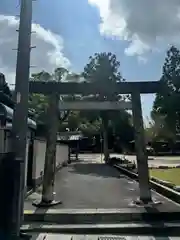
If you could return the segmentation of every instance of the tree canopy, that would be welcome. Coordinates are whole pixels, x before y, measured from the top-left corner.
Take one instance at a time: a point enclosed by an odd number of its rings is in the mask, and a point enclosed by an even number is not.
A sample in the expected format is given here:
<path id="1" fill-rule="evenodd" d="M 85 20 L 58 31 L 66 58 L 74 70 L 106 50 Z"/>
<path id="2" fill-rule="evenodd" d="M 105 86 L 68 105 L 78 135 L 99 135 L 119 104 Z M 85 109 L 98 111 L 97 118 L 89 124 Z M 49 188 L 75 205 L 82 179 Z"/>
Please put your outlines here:
<path id="1" fill-rule="evenodd" d="M 115 82 L 119 82 L 123 80 L 123 79 L 119 71 L 120 63 L 117 59 L 115 54 L 103 52 L 104 53 L 95 53 L 93 57 L 92 55 L 89 59 L 89 61 L 84 68 L 83 77 L 89 82 L 99 82 L 102 84 L 109 83 L 110 81 Z"/>
<path id="2" fill-rule="evenodd" d="M 35 112 L 35 117 L 38 122 L 43 124 L 43 123 L 45 124 L 47 116 L 48 102 L 49 101 L 48 96 L 46 96 L 42 94 L 30 94 L 29 97 L 29 108 L 34 110 Z M 49 74 L 48 72 L 42 71 L 38 73 L 34 74 L 32 74 L 31 79 L 33 81 L 62 81 L 63 77 L 68 74 L 68 71 L 66 69 L 62 68 L 56 68 L 53 74 Z M 62 115 L 60 111 L 60 113 L 60 121 L 64 120 L 64 119 L 67 115 L 68 114 L 63 114 L 63 116 L 61 116 Z"/>
<path id="3" fill-rule="evenodd" d="M 104 85 L 108 85 L 112 82 L 118 82 L 125 81 L 120 72 L 120 63 L 117 59 L 116 55 L 109 52 L 105 52 L 101 53 L 96 53 L 90 57 L 89 61 L 84 68 L 84 72 L 82 74 L 86 81 L 95 83 L 100 86 Z M 133 140 L 133 130 L 130 119 L 131 119 L 131 115 L 124 110 L 119 111 L 102 111 L 94 113 L 90 116 L 92 123 L 96 121 L 100 121 L 102 118 L 102 123 L 105 122 L 107 123 L 109 131 L 113 132 L 114 134 L 118 134 L 125 139 L 125 136 L 127 136 L 127 141 Z M 122 96 L 118 94 L 118 95 L 113 93 L 108 95 L 102 96 L 98 95 L 89 97 L 90 99 L 101 100 L 118 101 L 122 99 Z M 102 129 L 102 126 L 99 128 Z"/>
<path id="4" fill-rule="evenodd" d="M 179 133 L 180 125 L 180 108 L 179 104 L 177 104 L 180 100 L 180 51 L 175 46 L 171 46 L 166 55 L 162 70 L 162 75 L 160 80 L 163 84 L 163 88 L 160 92 L 156 94 L 156 97 L 153 105 L 153 109 L 151 115 L 154 122 L 158 121 L 160 117 L 163 119 L 161 126 L 162 130 L 164 134 L 167 139 L 175 140 L 176 138 L 176 134 Z"/>

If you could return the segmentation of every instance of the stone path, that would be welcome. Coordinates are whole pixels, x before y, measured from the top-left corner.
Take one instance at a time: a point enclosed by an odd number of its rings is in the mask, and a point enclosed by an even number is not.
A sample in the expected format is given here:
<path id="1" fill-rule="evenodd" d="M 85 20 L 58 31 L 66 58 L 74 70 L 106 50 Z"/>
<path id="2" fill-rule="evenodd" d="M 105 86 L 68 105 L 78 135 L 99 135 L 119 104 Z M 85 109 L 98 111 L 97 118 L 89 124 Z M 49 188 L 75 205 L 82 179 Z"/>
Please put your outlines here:
<path id="1" fill-rule="evenodd" d="M 63 204 L 54 207 L 54 208 L 67 209 L 78 209 L 76 208 L 85 209 L 92 209 L 101 208 L 106 209 L 127 208 L 132 207 L 132 201 L 139 197 L 139 192 L 138 183 L 135 182 L 123 175 L 120 176 L 119 172 L 115 169 L 104 164 L 99 159 L 99 155 L 95 159 L 94 155 L 89 155 L 84 158 L 81 157 L 80 161 L 73 163 L 63 168 L 57 173 L 56 178 L 55 186 L 56 198 L 62 200 Z M 155 199 L 163 202 L 163 204 L 159 206 L 159 210 L 165 209 L 168 211 L 180 210 L 179 205 L 171 202 L 171 201 L 164 198 L 160 195 L 153 192 L 152 193 Z M 25 200 L 25 210 L 33 209 L 31 201 L 41 196 L 39 191 Z"/>

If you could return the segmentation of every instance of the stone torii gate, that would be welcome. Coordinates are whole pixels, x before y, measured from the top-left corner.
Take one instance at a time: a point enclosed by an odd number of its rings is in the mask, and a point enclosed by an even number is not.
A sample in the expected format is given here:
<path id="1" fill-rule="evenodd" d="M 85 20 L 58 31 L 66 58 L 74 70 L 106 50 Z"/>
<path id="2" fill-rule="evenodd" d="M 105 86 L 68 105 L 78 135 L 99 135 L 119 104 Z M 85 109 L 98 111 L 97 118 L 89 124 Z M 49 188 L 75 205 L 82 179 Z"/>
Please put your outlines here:
<path id="1" fill-rule="evenodd" d="M 53 81 L 55 82 L 29 82 L 29 93 L 41 93 L 47 95 L 54 93 L 58 93 L 60 95 L 72 95 L 79 94 L 84 96 L 91 95 L 100 94 L 105 96 L 115 94 L 131 94 L 133 121 L 135 132 L 135 142 L 137 161 L 138 172 L 140 195 L 140 201 L 137 203 L 144 204 L 149 204 L 154 203 L 152 200 L 149 181 L 148 161 L 148 157 L 146 153 L 144 130 L 142 112 L 141 101 L 140 94 L 146 94 L 155 93 L 159 92 L 162 86 L 159 81 L 137 82 L 129 82 L 111 83 L 107 85 L 99 85 L 96 83 L 61 83 Z M 62 109 L 63 110 L 67 109 L 67 103 L 61 103 Z M 112 107 L 113 104 L 109 103 L 109 107 L 108 107 L 103 110 L 113 109 L 116 107 Z M 74 104 L 74 109 L 77 108 L 75 101 Z M 80 102 L 80 109 L 83 108 Z M 116 109 L 117 111 L 117 104 Z"/>

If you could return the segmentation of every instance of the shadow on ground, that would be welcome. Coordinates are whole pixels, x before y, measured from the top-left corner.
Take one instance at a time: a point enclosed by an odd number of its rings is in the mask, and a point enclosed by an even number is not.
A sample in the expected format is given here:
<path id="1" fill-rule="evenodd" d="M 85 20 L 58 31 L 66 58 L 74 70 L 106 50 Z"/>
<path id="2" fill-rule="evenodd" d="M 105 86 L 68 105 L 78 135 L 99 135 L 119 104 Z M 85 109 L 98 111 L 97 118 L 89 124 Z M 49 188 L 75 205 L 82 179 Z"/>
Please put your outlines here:
<path id="1" fill-rule="evenodd" d="M 69 171 L 69 172 L 77 174 L 88 175 L 97 176 L 107 178 L 111 177 L 112 178 L 118 178 L 120 177 L 120 173 L 115 169 L 105 164 L 101 163 L 77 163 L 72 165 L 70 170 Z"/>

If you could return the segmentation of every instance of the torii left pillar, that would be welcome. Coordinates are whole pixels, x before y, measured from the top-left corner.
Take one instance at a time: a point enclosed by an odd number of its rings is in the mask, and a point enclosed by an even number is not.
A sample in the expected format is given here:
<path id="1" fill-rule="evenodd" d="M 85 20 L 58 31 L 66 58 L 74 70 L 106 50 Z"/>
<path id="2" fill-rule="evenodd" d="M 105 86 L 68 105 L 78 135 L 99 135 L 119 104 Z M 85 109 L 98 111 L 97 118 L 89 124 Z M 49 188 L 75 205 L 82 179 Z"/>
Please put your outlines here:
<path id="1" fill-rule="evenodd" d="M 56 201 L 54 198 L 54 189 L 55 179 L 56 159 L 56 149 L 57 135 L 59 119 L 58 118 L 58 114 L 59 108 L 58 110 L 59 99 L 59 95 L 56 93 L 54 93 L 49 96 L 49 103 L 47 115 L 47 119 L 48 125 L 47 123 L 48 128 L 47 133 L 47 137 L 45 161 L 44 171 L 43 184 L 42 198 L 40 202 L 38 201 L 33 202 L 33 205 L 37 207 L 41 207 L 45 208 L 53 206 L 62 203 L 61 201 Z"/>

